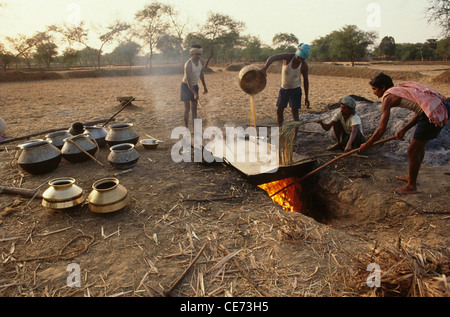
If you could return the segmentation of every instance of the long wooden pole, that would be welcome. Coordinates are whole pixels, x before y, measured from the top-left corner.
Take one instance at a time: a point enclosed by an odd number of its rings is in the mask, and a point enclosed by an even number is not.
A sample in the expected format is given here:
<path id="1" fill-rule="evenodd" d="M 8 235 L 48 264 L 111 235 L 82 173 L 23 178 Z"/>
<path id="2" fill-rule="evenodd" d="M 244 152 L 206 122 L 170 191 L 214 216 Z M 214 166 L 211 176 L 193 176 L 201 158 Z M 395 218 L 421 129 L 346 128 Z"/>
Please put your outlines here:
<path id="1" fill-rule="evenodd" d="M 302 182 L 305 179 L 318 172 L 326 167 L 343 158 L 349 156 L 358 152 L 360 148 L 358 148 L 343 154 L 339 156 L 325 164 L 314 170 L 305 175 L 298 180 L 294 182 L 293 182 L 282 189 L 271 195 L 270 197 L 276 196 L 276 195 L 285 190 L 294 184 Z M 372 146 L 379 145 L 393 140 L 396 139 L 396 136 L 393 136 L 386 139 L 375 142 Z"/>
<path id="2" fill-rule="evenodd" d="M 23 136 L 14 138 L 11 138 L 3 140 L 0 141 L 0 144 L 4 144 L 20 140 L 25 139 L 32 137 L 37 136 L 44 134 L 60 131 L 64 130 L 68 130 L 70 128 L 56 128 L 58 129 L 53 129 L 39 132 Z M 82 124 L 85 126 L 95 125 L 106 121 L 109 119 L 104 119 L 100 120 L 89 122 Z M 111 121 L 111 119 L 108 120 Z"/>

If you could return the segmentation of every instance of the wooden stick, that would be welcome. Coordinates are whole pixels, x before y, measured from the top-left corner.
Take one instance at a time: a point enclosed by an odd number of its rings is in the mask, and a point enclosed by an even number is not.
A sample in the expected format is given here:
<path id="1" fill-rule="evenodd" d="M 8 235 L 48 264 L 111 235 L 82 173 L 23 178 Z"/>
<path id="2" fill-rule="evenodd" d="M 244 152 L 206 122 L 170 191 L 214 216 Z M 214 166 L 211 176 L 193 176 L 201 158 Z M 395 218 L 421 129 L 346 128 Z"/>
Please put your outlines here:
<path id="1" fill-rule="evenodd" d="M 26 197 L 37 198 L 41 199 L 42 197 L 42 195 L 41 194 L 37 194 L 37 190 L 32 190 L 20 188 L 10 187 L 0 186 L 0 194 L 4 194 L 19 195 Z"/>
<path id="2" fill-rule="evenodd" d="M 328 166 L 332 164 L 338 160 L 351 155 L 358 152 L 360 148 L 358 148 L 343 154 L 339 156 L 318 168 L 310 172 L 302 177 L 298 180 L 294 182 L 293 182 L 282 189 L 271 195 L 270 197 L 276 196 L 278 194 L 293 185 L 301 182 L 305 179 L 318 172 Z M 382 140 L 376 142 L 371 146 L 373 146 L 385 143 L 392 140 L 396 139 L 396 136 L 392 136 L 392 137 Z"/>
<path id="3" fill-rule="evenodd" d="M 192 269 L 202 253 L 206 247 L 206 243 L 205 243 L 190 265 L 189 266 L 183 273 L 172 285 L 169 290 L 163 290 L 163 292 L 164 296 L 169 297 L 174 297 L 173 291 L 175 290 L 187 275 Z"/>
<path id="4" fill-rule="evenodd" d="M 130 100 L 117 112 L 108 120 L 101 126 L 104 127 L 116 116 L 121 112 L 129 105 L 134 101 L 134 98 L 133 98 Z"/>
<path id="5" fill-rule="evenodd" d="M 70 127 L 68 128 L 64 128 L 52 129 L 35 133 L 19 137 L 6 139 L 0 141 L 0 144 L 3 144 L 12 142 L 16 141 L 30 138 L 35 136 L 39 136 L 39 135 L 51 133 L 70 129 Z M 103 120 L 99 120 L 85 123 L 82 125 L 87 126 L 94 125 L 105 122 L 107 120 L 105 119 L 101 119 Z"/>
<path id="6" fill-rule="evenodd" d="M 76 146 L 76 147 L 87 155 L 97 163 L 102 166 L 104 166 L 104 165 L 89 153 L 82 148 L 72 140 L 69 137 L 68 142 L 69 142 Z"/>

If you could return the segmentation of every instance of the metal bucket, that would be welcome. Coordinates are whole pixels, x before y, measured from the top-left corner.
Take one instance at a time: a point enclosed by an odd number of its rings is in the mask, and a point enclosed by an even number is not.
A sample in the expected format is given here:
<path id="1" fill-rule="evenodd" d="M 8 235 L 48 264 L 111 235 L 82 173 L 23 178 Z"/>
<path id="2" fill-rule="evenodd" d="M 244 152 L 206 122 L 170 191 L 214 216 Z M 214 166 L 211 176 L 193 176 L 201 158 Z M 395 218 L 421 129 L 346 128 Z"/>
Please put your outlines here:
<path id="1" fill-rule="evenodd" d="M 265 89 L 267 82 L 266 77 L 260 70 L 260 68 L 254 65 L 248 65 L 241 69 L 239 73 L 239 85 L 242 90 L 246 93 L 250 95 L 255 95 L 259 93 Z"/>

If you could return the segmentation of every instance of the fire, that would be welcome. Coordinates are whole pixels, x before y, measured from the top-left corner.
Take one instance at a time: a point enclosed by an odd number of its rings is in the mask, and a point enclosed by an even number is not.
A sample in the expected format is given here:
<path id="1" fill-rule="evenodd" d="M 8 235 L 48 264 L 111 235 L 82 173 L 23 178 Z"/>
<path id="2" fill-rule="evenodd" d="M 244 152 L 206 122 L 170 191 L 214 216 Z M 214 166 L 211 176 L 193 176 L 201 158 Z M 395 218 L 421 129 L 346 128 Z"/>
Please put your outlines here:
<path id="1" fill-rule="evenodd" d="M 288 186 L 295 182 L 297 178 L 289 178 L 269 183 L 258 185 L 258 187 L 264 190 L 271 196 L 281 190 L 285 188 L 286 189 L 275 195 L 271 197 L 274 202 L 282 206 L 285 211 L 294 212 L 302 212 L 302 202 L 300 198 L 300 194 L 302 190 L 300 183 L 296 183 L 291 186 Z"/>

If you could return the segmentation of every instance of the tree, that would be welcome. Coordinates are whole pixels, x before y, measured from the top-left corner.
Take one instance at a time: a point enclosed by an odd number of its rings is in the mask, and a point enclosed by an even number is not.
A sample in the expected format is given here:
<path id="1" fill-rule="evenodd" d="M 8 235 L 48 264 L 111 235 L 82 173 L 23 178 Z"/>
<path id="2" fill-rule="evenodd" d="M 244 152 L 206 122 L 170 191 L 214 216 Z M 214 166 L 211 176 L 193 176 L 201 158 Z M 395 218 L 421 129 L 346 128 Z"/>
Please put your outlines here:
<path id="1" fill-rule="evenodd" d="M 372 32 L 365 32 L 359 29 L 354 25 L 348 25 L 343 27 L 340 31 L 333 32 L 330 48 L 330 52 L 335 52 L 338 58 L 343 59 L 350 59 L 353 67 L 356 60 L 363 57 L 367 55 L 367 50 L 369 45 L 373 45 L 374 41 L 377 37 L 376 33 Z"/>
<path id="2" fill-rule="evenodd" d="M 122 64 L 123 60 L 131 68 L 134 64 L 135 59 L 141 48 L 141 46 L 135 42 L 129 41 L 128 42 L 120 44 L 119 46 L 115 48 L 113 52 L 110 54 L 112 55 L 114 59 L 118 59 Z"/>
<path id="3" fill-rule="evenodd" d="M 70 26 L 66 24 L 63 29 L 59 28 L 58 31 L 64 35 L 70 44 L 79 43 L 85 46 L 91 52 L 95 51 L 97 58 L 97 65 L 100 69 L 101 65 L 100 61 L 104 46 L 109 43 L 116 39 L 118 35 L 130 28 L 129 24 L 118 21 L 113 22 L 112 24 L 107 27 L 105 32 L 99 35 L 100 45 L 100 49 L 94 50 L 88 43 L 88 36 L 89 34 L 84 21 L 81 21 L 79 25 L 74 25 Z"/>
<path id="4" fill-rule="evenodd" d="M 243 38 L 243 48 L 242 52 L 245 59 L 251 62 L 255 61 L 259 61 L 261 56 L 262 50 L 262 45 L 261 40 L 257 37 L 251 36 L 247 36 Z"/>
<path id="5" fill-rule="evenodd" d="M 190 38 L 195 38 L 202 40 L 202 45 L 208 56 L 207 58 L 206 67 L 215 54 L 220 55 L 224 59 L 232 53 L 231 51 L 238 42 L 240 38 L 240 34 L 246 26 L 243 22 L 236 21 L 232 18 L 230 16 L 217 13 L 211 13 L 210 11 L 206 22 L 202 28 L 203 32 Z M 195 42 L 190 44 L 196 44 Z"/>
<path id="6" fill-rule="evenodd" d="M 75 50 L 71 48 L 67 48 L 63 53 L 62 59 L 63 61 L 67 66 L 67 68 L 71 68 L 69 67 L 73 65 L 80 59 L 81 54 L 80 51 Z"/>
<path id="7" fill-rule="evenodd" d="M 119 35 L 130 28 L 129 24 L 118 21 L 116 21 L 107 27 L 107 31 L 101 35 L 100 36 L 99 38 L 101 42 L 101 45 L 99 49 L 98 48 L 97 59 L 98 66 L 100 69 L 101 63 L 100 65 L 100 60 L 103 48 L 105 45 L 115 40 L 117 37 Z"/>
<path id="8" fill-rule="evenodd" d="M 11 53 L 14 57 L 14 62 L 16 65 L 16 69 L 18 66 L 18 64 L 20 56 L 22 56 L 28 59 L 28 55 L 26 55 L 28 51 L 30 51 L 35 45 L 35 40 L 22 34 L 20 34 L 15 37 L 16 38 L 6 37 L 6 39 L 11 45 L 13 49 L 13 52 Z M 28 61 L 29 66 L 31 66 L 29 63 Z"/>
<path id="9" fill-rule="evenodd" d="M 450 36 L 450 0 L 429 0 L 429 5 L 426 9 L 426 15 L 429 24 L 434 23 L 442 29 L 442 34 L 445 38 Z"/>
<path id="10" fill-rule="evenodd" d="M 444 60 L 447 61 L 448 57 L 450 54 L 450 37 L 447 37 L 447 38 L 440 40 L 437 43 L 436 53 Z"/>
<path id="11" fill-rule="evenodd" d="M 166 34 L 161 37 L 157 43 L 157 47 L 159 51 L 163 54 L 166 60 L 168 60 L 175 57 L 179 57 L 179 47 L 180 39 L 177 37 L 172 35 Z"/>
<path id="12" fill-rule="evenodd" d="M 162 36 L 166 34 L 166 30 L 169 28 L 169 24 L 167 22 L 164 18 L 166 11 L 166 6 L 158 2 L 154 2 L 148 5 L 147 5 L 141 10 L 136 13 L 135 17 L 138 22 L 138 25 L 135 31 L 136 36 L 143 41 L 145 45 L 148 45 L 149 49 L 149 60 L 150 70 L 152 67 L 152 60 L 153 54 L 158 42 Z"/>
<path id="13" fill-rule="evenodd" d="M 290 51 L 295 51 L 299 43 L 298 39 L 294 34 L 290 33 L 278 33 L 273 37 L 272 42 L 272 43 L 276 48 L 277 46 L 277 51 L 283 52 Z"/>
<path id="14" fill-rule="evenodd" d="M 396 47 L 394 38 L 390 36 L 385 36 L 382 40 L 378 48 L 379 50 L 380 55 L 385 56 L 389 58 L 395 56 L 395 49 Z"/>
<path id="15" fill-rule="evenodd" d="M 314 40 L 311 44 L 311 59 L 315 60 L 322 61 L 332 60 L 334 56 L 330 50 L 332 38 L 334 33 L 330 34 L 320 38 Z"/>
<path id="16" fill-rule="evenodd" d="M 45 43 L 37 45 L 35 56 L 34 54 L 35 59 L 41 62 L 44 62 L 45 65 L 48 69 L 50 66 L 50 64 L 52 60 L 58 53 L 56 44 L 52 43 L 48 42 L 50 43 Z"/>
<path id="17" fill-rule="evenodd" d="M 183 39 L 186 31 L 187 21 L 181 22 L 179 19 L 179 15 L 172 5 L 165 5 L 164 8 L 165 13 L 167 14 L 170 20 L 171 27 L 175 33 L 176 36 L 172 38 L 177 39 L 177 42 L 180 55 L 180 61 L 182 64 L 184 60 L 184 56 L 183 51 L 184 53 L 183 44 Z"/>

